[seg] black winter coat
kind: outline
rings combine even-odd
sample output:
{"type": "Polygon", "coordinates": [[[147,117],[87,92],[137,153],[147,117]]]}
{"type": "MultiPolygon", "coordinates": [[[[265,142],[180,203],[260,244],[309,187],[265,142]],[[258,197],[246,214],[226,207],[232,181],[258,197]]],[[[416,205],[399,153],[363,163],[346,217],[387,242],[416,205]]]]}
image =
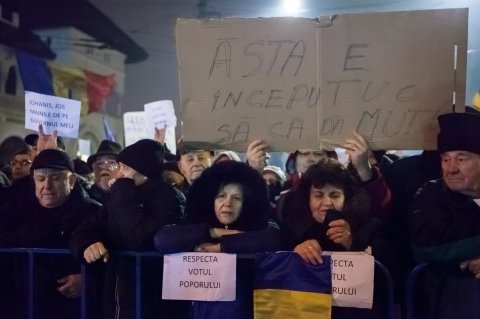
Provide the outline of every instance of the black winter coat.
{"type": "MultiPolygon", "coordinates": [[[[75,234],[75,241],[71,247],[74,254],[79,260],[83,260],[83,251],[90,245],[96,242],[103,242],[110,252],[110,259],[107,264],[104,293],[104,318],[135,318],[135,257],[115,256],[115,250],[144,251],[149,251],[153,249],[153,237],[155,233],[161,226],[172,223],[180,223],[183,217],[185,201],[183,194],[160,179],[150,178],[142,185],[136,187],[132,179],[123,178],[117,180],[111,187],[110,197],[105,205],[106,209],[102,217],[94,222],[86,222],[75,234]]],[[[142,318],[182,318],[187,311],[187,307],[184,303],[161,300],[162,274],[163,261],[161,257],[142,261],[142,295],[143,299],[142,318]]]]}
{"type": "MultiPolygon", "coordinates": [[[[30,247],[53,248],[68,248],[71,235],[83,221],[96,215],[101,207],[99,203],[90,199],[79,185],[77,184],[71,192],[67,201],[61,206],[54,208],[44,208],[38,202],[33,191],[29,195],[25,193],[22,201],[19,196],[15,196],[3,203],[0,208],[0,246],[5,247],[30,247]]],[[[40,255],[36,257],[34,286],[35,298],[35,310],[36,318],[78,318],[80,313],[80,299],[68,299],[60,294],[57,290],[58,285],[57,280],[67,275],[80,273],[79,265],[71,255],[40,255]]],[[[25,287],[27,277],[26,273],[27,265],[25,255],[13,258],[14,279],[15,283],[8,294],[13,300],[5,306],[11,309],[13,303],[15,311],[14,318],[27,318],[27,304],[25,287]]],[[[10,289],[3,285],[0,289],[10,289]]],[[[2,305],[5,305],[6,300],[2,299],[2,305]]],[[[5,313],[0,309],[1,314],[5,313]]],[[[3,273],[1,275],[11,275],[3,273]]]]}

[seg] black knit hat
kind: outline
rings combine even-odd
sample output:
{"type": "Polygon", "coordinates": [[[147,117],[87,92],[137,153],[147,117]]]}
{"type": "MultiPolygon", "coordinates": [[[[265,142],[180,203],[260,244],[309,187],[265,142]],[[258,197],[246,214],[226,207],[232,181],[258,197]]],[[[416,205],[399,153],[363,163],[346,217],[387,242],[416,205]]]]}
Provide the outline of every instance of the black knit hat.
{"type": "Polygon", "coordinates": [[[142,139],[131,145],[130,145],[120,152],[117,158],[118,162],[121,162],[129,166],[138,172],[148,177],[161,177],[165,150],[162,144],[150,139],[142,139]]]}
{"type": "Polygon", "coordinates": [[[103,140],[99,146],[97,152],[93,154],[87,159],[87,163],[90,168],[92,168],[93,163],[98,157],[103,156],[112,156],[116,158],[122,150],[122,146],[119,144],[115,142],[108,140],[103,140]]]}
{"type": "Polygon", "coordinates": [[[31,168],[32,171],[36,169],[47,168],[57,169],[62,170],[68,170],[74,173],[74,165],[72,160],[71,160],[66,152],[56,149],[47,149],[40,152],[34,159],[31,168]]]}
{"type": "Polygon", "coordinates": [[[480,115],[471,113],[448,113],[438,116],[438,122],[440,127],[440,131],[437,137],[437,146],[440,153],[458,150],[468,151],[473,153],[480,154],[480,143],[479,139],[480,133],[480,115]]]}

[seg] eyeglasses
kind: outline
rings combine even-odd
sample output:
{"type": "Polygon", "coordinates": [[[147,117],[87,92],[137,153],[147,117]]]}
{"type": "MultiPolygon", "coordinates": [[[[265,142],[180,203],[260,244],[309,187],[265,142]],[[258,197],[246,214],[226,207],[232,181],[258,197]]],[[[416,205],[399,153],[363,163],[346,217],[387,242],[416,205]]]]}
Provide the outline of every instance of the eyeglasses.
{"type": "Polygon", "coordinates": [[[119,164],[115,161],[111,160],[105,160],[103,161],[95,161],[93,164],[94,168],[106,169],[111,171],[115,171],[119,168],[119,164]]]}
{"type": "Polygon", "coordinates": [[[30,160],[22,160],[20,161],[16,160],[12,160],[10,163],[10,164],[12,167],[18,165],[19,165],[23,167],[30,165],[33,162],[30,160]]]}

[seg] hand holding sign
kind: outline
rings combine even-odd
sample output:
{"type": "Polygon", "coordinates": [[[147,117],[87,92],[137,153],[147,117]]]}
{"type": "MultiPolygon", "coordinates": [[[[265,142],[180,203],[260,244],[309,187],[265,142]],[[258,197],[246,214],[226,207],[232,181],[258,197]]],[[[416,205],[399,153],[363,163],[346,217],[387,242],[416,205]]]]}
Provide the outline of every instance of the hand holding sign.
{"type": "Polygon", "coordinates": [[[176,127],[176,123],[177,119],[175,115],[174,109],[172,101],[168,100],[162,101],[157,101],[145,104],[144,108],[147,118],[147,122],[151,127],[155,128],[159,128],[176,127]]]}
{"type": "Polygon", "coordinates": [[[58,148],[57,139],[57,130],[52,131],[52,135],[48,135],[44,133],[44,129],[41,123],[38,127],[38,131],[37,150],[36,148],[37,153],[41,152],[42,150],[49,149],[56,149],[58,148]]]}
{"type": "Polygon", "coordinates": [[[155,131],[154,140],[162,144],[162,146],[165,142],[166,128],[159,128],[155,127],[155,131]]]}

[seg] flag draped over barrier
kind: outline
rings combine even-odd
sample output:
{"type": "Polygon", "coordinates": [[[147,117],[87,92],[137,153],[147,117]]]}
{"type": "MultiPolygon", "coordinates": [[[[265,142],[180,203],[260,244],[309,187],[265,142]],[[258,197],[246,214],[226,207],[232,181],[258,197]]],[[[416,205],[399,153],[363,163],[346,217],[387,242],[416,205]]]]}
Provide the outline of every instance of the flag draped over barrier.
{"type": "Polygon", "coordinates": [[[332,306],[332,285],[330,263],[330,256],[323,256],[323,265],[313,265],[306,263],[294,252],[279,252],[273,253],[257,254],[255,265],[254,315],[255,319],[275,319],[286,318],[293,319],[297,318],[308,319],[330,319],[332,306]]]}

